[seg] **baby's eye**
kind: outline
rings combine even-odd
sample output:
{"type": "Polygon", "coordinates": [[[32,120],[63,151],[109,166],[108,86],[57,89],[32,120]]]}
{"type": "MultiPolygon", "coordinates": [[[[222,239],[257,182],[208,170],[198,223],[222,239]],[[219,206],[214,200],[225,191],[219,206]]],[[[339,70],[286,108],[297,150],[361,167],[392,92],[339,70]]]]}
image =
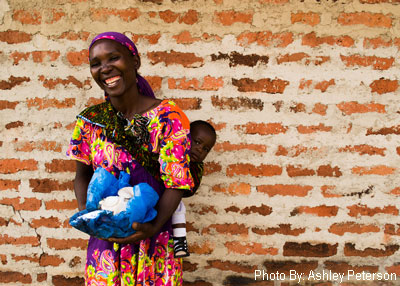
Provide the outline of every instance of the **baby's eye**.
{"type": "Polygon", "coordinates": [[[195,145],[196,144],[200,144],[201,143],[197,140],[194,140],[195,145]]]}

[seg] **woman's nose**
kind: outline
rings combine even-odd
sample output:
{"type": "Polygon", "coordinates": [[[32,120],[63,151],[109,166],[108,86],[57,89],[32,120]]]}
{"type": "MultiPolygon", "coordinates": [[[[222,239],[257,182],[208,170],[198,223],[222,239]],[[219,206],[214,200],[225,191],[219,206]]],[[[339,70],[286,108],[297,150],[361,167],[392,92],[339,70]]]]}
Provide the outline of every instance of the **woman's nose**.
{"type": "Polygon", "coordinates": [[[101,65],[101,70],[99,70],[103,73],[107,73],[111,71],[111,67],[107,64],[109,63],[105,63],[101,65]]]}

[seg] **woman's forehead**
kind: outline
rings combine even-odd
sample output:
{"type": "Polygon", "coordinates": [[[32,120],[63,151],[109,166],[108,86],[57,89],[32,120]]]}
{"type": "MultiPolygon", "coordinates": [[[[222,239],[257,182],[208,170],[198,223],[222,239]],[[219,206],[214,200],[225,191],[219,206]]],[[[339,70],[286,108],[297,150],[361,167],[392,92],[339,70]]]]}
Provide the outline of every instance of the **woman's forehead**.
{"type": "Polygon", "coordinates": [[[121,52],[121,53],[125,52],[129,52],[129,50],[125,47],[119,43],[115,41],[107,39],[102,39],[97,41],[91,46],[91,47],[89,51],[89,58],[94,57],[100,54],[106,53],[110,53],[114,51],[121,52]]]}

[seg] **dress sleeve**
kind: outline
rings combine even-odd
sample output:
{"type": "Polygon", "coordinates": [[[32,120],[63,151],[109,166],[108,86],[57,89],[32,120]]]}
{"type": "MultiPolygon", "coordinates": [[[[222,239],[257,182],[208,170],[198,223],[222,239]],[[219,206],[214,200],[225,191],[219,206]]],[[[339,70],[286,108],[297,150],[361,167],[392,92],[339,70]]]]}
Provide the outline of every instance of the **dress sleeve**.
{"type": "Polygon", "coordinates": [[[182,189],[190,192],[193,188],[194,185],[189,166],[189,157],[191,142],[189,138],[189,134],[190,128],[189,121],[184,113],[173,103],[170,104],[163,111],[163,113],[159,117],[161,127],[162,125],[159,144],[159,152],[160,174],[166,188],[182,189]]]}
{"type": "Polygon", "coordinates": [[[92,161],[91,147],[91,134],[93,129],[92,125],[81,118],[78,118],[73,132],[67,152],[67,156],[71,158],[79,161],[87,165],[91,165],[92,161]]]}

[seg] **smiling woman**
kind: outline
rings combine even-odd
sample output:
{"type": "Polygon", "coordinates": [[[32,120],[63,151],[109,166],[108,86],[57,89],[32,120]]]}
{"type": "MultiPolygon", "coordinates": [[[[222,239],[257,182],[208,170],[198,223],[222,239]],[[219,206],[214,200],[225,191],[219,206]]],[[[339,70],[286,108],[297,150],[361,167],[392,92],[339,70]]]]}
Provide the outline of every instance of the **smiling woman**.
{"type": "Polygon", "coordinates": [[[85,209],[87,188],[95,169],[102,167],[117,177],[121,171],[129,172],[132,182],[139,182],[144,179],[142,168],[161,185],[155,188],[160,196],[157,207],[157,217],[149,223],[133,223],[132,228],[137,231],[130,237],[106,239],[91,237],[88,246],[85,276],[85,285],[182,285],[182,258],[174,258],[172,232],[170,218],[184,193],[192,193],[193,181],[189,169],[189,161],[190,141],[188,136],[190,127],[186,116],[173,101],[156,99],[149,85],[137,72],[140,65],[140,58],[136,48],[132,41],[121,33],[109,32],[101,34],[94,38],[89,49],[90,71],[95,81],[105,93],[106,102],[87,108],[79,114],[76,125],[67,154],[78,161],[74,187],[79,209],[85,209]]]}

